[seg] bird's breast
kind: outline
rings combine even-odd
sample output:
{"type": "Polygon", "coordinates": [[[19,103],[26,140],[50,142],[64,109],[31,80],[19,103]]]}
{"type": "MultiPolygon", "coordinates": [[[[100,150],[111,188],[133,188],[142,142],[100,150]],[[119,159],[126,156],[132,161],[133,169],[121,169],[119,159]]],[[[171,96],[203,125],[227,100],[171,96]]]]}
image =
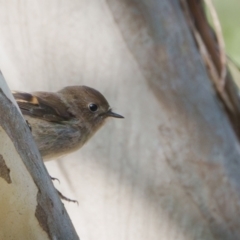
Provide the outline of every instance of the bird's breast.
{"type": "Polygon", "coordinates": [[[79,126],[75,123],[60,123],[50,122],[40,119],[33,118],[27,116],[26,118],[30,124],[32,128],[32,134],[44,161],[50,160],[54,158],[57,158],[64,155],[72,152],[82,147],[86,140],[87,130],[83,127],[79,126]]]}

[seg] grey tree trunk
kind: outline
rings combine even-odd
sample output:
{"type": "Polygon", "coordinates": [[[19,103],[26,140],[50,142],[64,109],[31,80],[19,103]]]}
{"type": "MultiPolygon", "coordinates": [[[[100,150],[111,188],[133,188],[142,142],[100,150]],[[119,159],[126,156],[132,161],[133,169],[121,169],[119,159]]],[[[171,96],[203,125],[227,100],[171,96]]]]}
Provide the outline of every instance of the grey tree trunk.
{"type": "Polygon", "coordinates": [[[118,112],[126,116],[124,121],[111,121],[81,150],[63,159],[46,164],[51,175],[60,179],[61,183],[60,189],[62,193],[79,201],[79,208],[70,204],[65,205],[82,240],[121,240],[132,239],[171,240],[202,239],[206,240],[219,239],[240,239],[239,205],[240,179],[239,143],[233,123],[220,97],[210,79],[180,4],[178,0],[91,0],[72,0],[40,2],[36,0],[25,0],[16,5],[1,0],[0,20],[0,65],[12,88],[25,91],[30,90],[48,90],[55,91],[67,85],[88,85],[100,90],[118,112]]]}

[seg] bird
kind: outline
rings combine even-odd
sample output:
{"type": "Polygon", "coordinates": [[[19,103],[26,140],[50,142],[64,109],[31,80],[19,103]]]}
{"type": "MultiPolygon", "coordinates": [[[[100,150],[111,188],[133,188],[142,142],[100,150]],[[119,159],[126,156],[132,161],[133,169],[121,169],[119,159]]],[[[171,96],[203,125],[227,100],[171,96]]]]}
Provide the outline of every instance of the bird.
{"type": "Polygon", "coordinates": [[[124,118],[123,116],[113,112],[106,98],[98,91],[93,88],[86,86],[68,86],[56,92],[33,92],[31,93],[12,91],[12,93],[24,117],[30,126],[34,140],[44,161],[47,161],[61,157],[73,152],[81,148],[98,130],[105,123],[107,118],[111,117],[116,118],[124,118]]]}

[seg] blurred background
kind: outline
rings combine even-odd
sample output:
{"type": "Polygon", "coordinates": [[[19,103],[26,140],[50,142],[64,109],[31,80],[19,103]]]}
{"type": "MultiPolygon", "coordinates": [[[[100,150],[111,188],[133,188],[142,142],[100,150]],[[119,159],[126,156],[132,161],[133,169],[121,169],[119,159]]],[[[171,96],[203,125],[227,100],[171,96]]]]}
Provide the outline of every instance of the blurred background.
{"type": "Polygon", "coordinates": [[[240,52],[239,47],[240,37],[239,20],[239,16],[240,2],[237,0],[224,1],[220,0],[213,0],[214,4],[216,8],[222,27],[224,37],[226,46],[226,50],[229,55],[239,64],[240,64],[240,52]]]}
{"type": "MultiPolygon", "coordinates": [[[[125,41],[124,35],[119,29],[118,23],[114,18],[113,9],[122,13],[123,19],[125,18],[125,8],[121,6],[120,1],[111,8],[109,3],[114,1],[94,0],[57,0],[47,1],[28,0],[15,2],[0,0],[0,63],[1,69],[11,89],[22,91],[56,91],[67,85],[87,85],[95,88],[104,94],[115,111],[124,116],[124,120],[112,119],[97,133],[91,141],[79,151],[64,158],[46,163],[47,168],[51,176],[60,179],[60,184],[54,183],[58,190],[67,197],[78,200],[80,206],[70,203],[63,202],[82,240],[125,240],[194,239],[213,239],[211,230],[206,221],[207,217],[201,213],[188,192],[182,192],[179,180],[175,175],[173,169],[176,165],[170,166],[165,153],[162,149],[158,131],[161,130],[165,137],[171,139],[173,133],[166,127],[166,122],[172,122],[163,112],[167,111],[165,106],[161,106],[150,90],[137,62],[125,41]],[[190,212],[191,216],[187,220],[181,221],[186,212],[190,212]],[[157,157],[161,161],[154,161],[157,157]]],[[[227,53],[240,65],[240,51],[239,47],[240,39],[239,16],[240,4],[239,0],[215,0],[214,2],[222,25],[226,46],[227,53]]],[[[141,14],[134,8],[133,13],[138,18],[141,14]]],[[[179,133],[185,134],[182,128],[179,133]]],[[[186,138],[182,137],[183,143],[186,138]]]]}
{"type": "MultiPolygon", "coordinates": [[[[239,47],[240,37],[239,18],[240,2],[237,0],[224,1],[220,0],[213,0],[214,4],[216,8],[221,25],[224,38],[226,51],[229,57],[239,66],[240,64],[240,51],[239,47]]],[[[235,80],[237,83],[239,87],[240,85],[240,77],[239,70],[238,70],[230,64],[231,70],[235,80]]]]}

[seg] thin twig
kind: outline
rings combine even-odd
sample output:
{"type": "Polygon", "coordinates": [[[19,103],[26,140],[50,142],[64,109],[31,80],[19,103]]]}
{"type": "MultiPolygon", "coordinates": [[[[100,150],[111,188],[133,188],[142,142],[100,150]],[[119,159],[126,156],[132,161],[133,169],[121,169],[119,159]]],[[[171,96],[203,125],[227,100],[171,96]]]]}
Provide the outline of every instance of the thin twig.
{"type": "Polygon", "coordinates": [[[205,2],[209,10],[210,14],[212,18],[213,23],[215,30],[216,36],[218,43],[221,67],[220,79],[220,83],[221,85],[220,90],[223,91],[225,84],[226,75],[227,71],[227,66],[226,68],[227,61],[225,52],[225,48],[223,36],[221,26],[216,10],[212,1],[213,0],[205,0],[205,2]]]}
{"type": "MultiPolygon", "coordinates": [[[[189,24],[191,30],[193,34],[199,48],[199,51],[207,67],[208,71],[208,73],[214,84],[218,93],[219,93],[224,102],[229,110],[234,111],[234,108],[230,99],[226,92],[224,90],[224,84],[219,84],[220,81],[221,83],[221,78],[219,82],[220,75],[219,77],[218,72],[215,65],[212,60],[211,56],[210,56],[208,51],[202,38],[195,26],[189,12],[189,8],[184,0],[181,0],[181,4],[184,11],[189,24]]],[[[224,64],[224,66],[226,72],[226,67],[224,64]]],[[[224,52],[224,56],[226,57],[225,54],[224,52]]]]}

